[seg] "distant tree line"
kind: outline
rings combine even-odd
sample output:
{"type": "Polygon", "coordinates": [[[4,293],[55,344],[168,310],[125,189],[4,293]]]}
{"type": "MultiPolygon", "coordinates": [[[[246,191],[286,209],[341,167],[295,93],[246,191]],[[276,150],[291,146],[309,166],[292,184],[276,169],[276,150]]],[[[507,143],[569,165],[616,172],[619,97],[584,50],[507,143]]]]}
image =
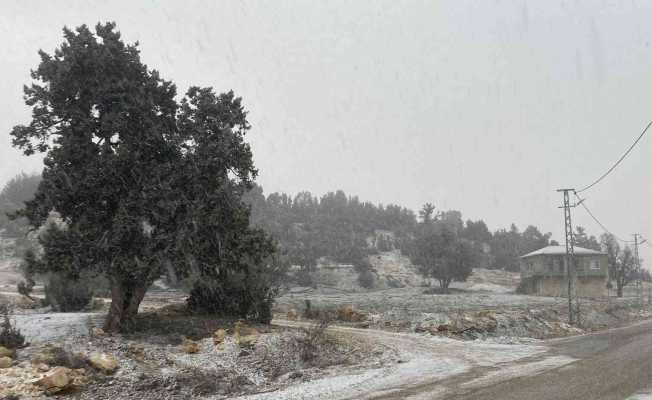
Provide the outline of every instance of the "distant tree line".
{"type": "Polygon", "coordinates": [[[20,218],[10,219],[10,216],[25,206],[25,202],[32,199],[36,192],[38,185],[41,180],[41,176],[37,174],[28,174],[21,172],[6,183],[0,192],[0,230],[8,237],[20,237],[25,235],[28,227],[28,222],[26,218],[20,218]]]}
{"type": "MultiPolygon", "coordinates": [[[[281,256],[288,264],[300,266],[300,270],[297,276],[301,284],[311,284],[311,276],[320,258],[326,258],[335,262],[352,264],[360,271],[368,270],[367,256],[377,251],[375,244],[369,244],[368,239],[373,236],[376,230],[391,231],[398,241],[410,234],[416,226],[416,218],[412,211],[400,206],[394,205],[383,206],[361,201],[356,197],[348,196],[342,191],[330,192],[318,198],[309,192],[301,192],[294,196],[282,193],[273,193],[265,196],[261,187],[256,185],[243,199],[251,208],[251,223],[269,232],[279,243],[281,256]]],[[[393,245],[383,236],[377,246],[389,250],[393,245]]]]}
{"type": "Polygon", "coordinates": [[[448,230],[471,246],[475,252],[474,266],[515,271],[519,270],[519,257],[526,253],[557,242],[551,241],[551,233],[542,233],[537,227],[530,225],[522,231],[512,224],[509,230],[501,229],[491,233],[483,220],[463,220],[461,211],[438,211],[432,204],[426,204],[419,214],[401,206],[392,204],[384,206],[363,201],[340,190],[318,197],[306,191],[293,195],[282,193],[263,194],[263,187],[257,186],[245,196],[245,202],[251,206],[251,223],[269,232],[278,242],[282,252],[290,264],[302,266],[306,271],[314,268],[319,259],[324,257],[337,262],[359,265],[371,253],[393,249],[400,249],[408,254],[410,245],[422,231],[424,222],[437,222],[446,225],[448,230]],[[371,243],[367,239],[375,237],[376,231],[388,231],[392,233],[391,239],[380,234],[375,242],[371,243]]]}
{"type": "MultiPolygon", "coordinates": [[[[501,229],[491,232],[483,220],[463,220],[461,212],[455,210],[439,211],[431,204],[425,204],[418,214],[407,208],[394,204],[384,205],[363,201],[340,190],[327,193],[319,197],[307,191],[301,192],[293,196],[283,193],[273,193],[265,195],[261,186],[255,185],[243,195],[243,202],[250,207],[250,225],[266,230],[276,240],[280,248],[280,260],[285,266],[294,265],[301,267],[296,277],[304,284],[311,284],[311,275],[321,257],[335,262],[353,264],[362,277],[363,286],[373,286],[372,277],[368,274],[370,267],[367,255],[399,248],[406,255],[411,253],[415,241],[424,230],[424,222],[446,227],[446,232],[452,233],[472,250],[473,267],[519,271],[519,256],[549,245],[559,245],[551,237],[551,233],[543,233],[531,224],[521,231],[513,224],[507,229],[501,229]]],[[[0,194],[0,204],[3,212],[0,221],[0,229],[5,229],[5,235],[16,236],[24,235],[27,228],[27,220],[11,220],[4,216],[6,212],[15,212],[27,200],[33,197],[41,176],[20,174],[7,183],[0,194]]],[[[598,240],[595,236],[589,236],[583,227],[578,226],[574,232],[575,246],[610,252],[615,248],[605,235],[598,240]]],[[[614,281],[625,283],[631,274],[618,274],[614,263],[610,263],[610,275],[614,281]]],[[[438,247],[442,245],[433,241],[431,246],[438,247]]],[[[630,251],[618,248],[618,252],[630,251]]]]}

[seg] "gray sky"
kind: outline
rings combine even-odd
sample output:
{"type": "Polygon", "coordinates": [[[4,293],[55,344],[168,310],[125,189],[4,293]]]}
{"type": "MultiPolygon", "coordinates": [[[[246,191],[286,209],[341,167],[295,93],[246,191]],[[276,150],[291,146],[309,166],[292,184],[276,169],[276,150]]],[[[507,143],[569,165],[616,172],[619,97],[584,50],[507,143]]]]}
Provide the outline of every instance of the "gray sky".
{"type": "MultiPolygon", "coordinates": [[[[29,82],[29,70],[38,64],[37,49],[51,52],[62,40],[61,27],[115,20],[125,40],[141,42],[142,58],[185,91],[189,84],[211,86],[221,91],[232,89],[244,98],[253,127],[249,138],[265,192],[310,190],[317,195],[338,188],[372,202],[397,203],[415,209],[427,201],[445,209],[461,209],[465,218],[483,218],[492,230],[514,222],[522,228],[531,222],[560,239],[563,225],[558,187],[581,187],[593,181],[615,161],[652,118],[651,98],[652,70],[652,2],[636,1],[346,1],[311,2],[253,1],[172,1],[150,2],[132,0],[121,2],[77,1],[60,2],[6,1],[0,14],[0,34],[3,38],[0,89],[0,185],[20,171],[38,171],[42,161],[35,157],[26,158],[10,146],[9,131],[14,124],[29,122],[29,111],[22,101],[22,85],[29,82]]],[[[652,186],[647,184],[652,170],[652,132],[616,171],[587,194],[587,204],[609,229],[625,239],[637,231],[652,238],[652,186]]],[[[573,218],[595,235],[602,231],[579,207],[573,218]]],[[[642,256],[652,260],[652,247],[643,247],[642,256]]]]}

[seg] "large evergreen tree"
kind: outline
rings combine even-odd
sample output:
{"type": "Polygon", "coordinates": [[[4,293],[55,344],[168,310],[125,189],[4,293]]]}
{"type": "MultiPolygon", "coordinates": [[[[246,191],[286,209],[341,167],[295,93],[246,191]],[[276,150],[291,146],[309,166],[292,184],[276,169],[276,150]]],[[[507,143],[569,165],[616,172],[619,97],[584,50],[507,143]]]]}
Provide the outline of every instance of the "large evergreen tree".
{"type": "Polygon", "coordinates": [[[30,256],[32,269],[64,272],[73,278],[89,268],[105,275],[111,283],[112,302],[105,326],[106,330],[118,330],[134,317],[149,285],[171,264],[180,272],[195,268],[201,273],[210,274],[232,268],[242,271],[245,264],[262,262],[273,249],[266,236],[246,231],[248,211],[239,198],[255,176],[250,150],[242,138],[249,127],[239,100],[231,93],[216,97],[210,89],[191,88],[180,107],[175,100],[176,87],[141,62],[137,45],[126,45],[112,23],[97,25],[94,32],[84,25],[74,30],[64,29],[65,42],[51,55],[41,51],[41,64],[32,72],[33,84],[24,88],[26,104],[32,107],[32,120],[29,125],[13,127],[13,144],[28,155],[38,152],[45,153],[43,177],[35,197],[22,212],[35,227],[41,225],[51,210],[56,210],[66,224],[60,233],[43,236],[58,239],[56,252],[47,244],[40,260],[30,256]],[[256,242],[243,249],[232,242],[243,236],[256,242]]]}

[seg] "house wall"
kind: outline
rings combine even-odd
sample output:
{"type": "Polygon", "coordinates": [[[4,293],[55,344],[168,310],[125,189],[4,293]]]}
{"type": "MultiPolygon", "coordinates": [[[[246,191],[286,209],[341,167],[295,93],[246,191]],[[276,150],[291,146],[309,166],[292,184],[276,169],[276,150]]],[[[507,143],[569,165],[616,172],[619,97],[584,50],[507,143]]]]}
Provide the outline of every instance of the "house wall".
{"type": "MultiPolygon", "coordinates": [[[[567,297],[568,281],[565,277],[535,277],[531,288],[528,293],[542,296],[561,297],[567,297]]],[[[585,278],[581,277],[576,282],[576,289],[578,296],[591,298],[607,296],[608,292],[606,287],[607,279],[600,277],[589,277],[585,278]]]]}
{"type": "MultiPolygon", "coordinates": [[[[554,257],[563,262],[563,255],[538,255],[521,260],[521,276],[523,281],[530,281],[530,283],[524,286],[525,293],[544,296],[567,297],[568,282],[564,264],[552,264],[551,261],[554,257]]],[[[608,267],[606,255],[587,255],[585,256],[576,256],[578,264],[576,286],[577,294],[581,297],[601,297],[609,295],[606,287],[608,276],[608,267]],[[590,261],[598,261],[600,269],[592,269],[590,261]]]]}

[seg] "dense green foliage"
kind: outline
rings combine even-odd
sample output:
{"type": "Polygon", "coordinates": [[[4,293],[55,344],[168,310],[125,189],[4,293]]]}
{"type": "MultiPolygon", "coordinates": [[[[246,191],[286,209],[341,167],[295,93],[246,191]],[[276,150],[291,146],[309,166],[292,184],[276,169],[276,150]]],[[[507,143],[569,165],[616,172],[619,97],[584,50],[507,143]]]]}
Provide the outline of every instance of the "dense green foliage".
{"type": "Polygon", "coordinates": [[[412,239],[404,248],[413,264],[417,265],[419,271],[424,277],[437,280],[441,288],[444,292],[448,291],[449,286],[452,281],[463,281],[468,278],[481,255],[481,250],[474,246],[472,241],[463,237],[464,229],[460,212],[450,212],[434,214],[434,207],[426,203],[420,214],[423,220],[418,225],[412,239]]]}
{"type": "Polygon", "coordinates": [[[241,201],[242,194],[251,187],[256,174],[250,149],[243,137],[249,128],[241,101],[231,93],[216,95],[211,88],[190,88],[180,104],[176,100],[176,87],[141,62],[137,46],[124,44],[112,23],[97,25],[94,32],[84,25],[74,30],[64,29],[65,42],[51,55],[41,51],[41,64],[32,72],[33,84],[24,88],[26,104],[32,108],[32,120],[27,126],[19,125],[12,130],[13,144],[26,154],[45,153],[43,175],[35,196],[20,213],[35,227],[41,226],[52,209],[60,214],[65,225],[48,228],[48,234],[41,237],[42,253],[27,257],[28,266],[36,273],[59,272],[73,279],[88,269],[105,276],[111,284],[112,302],[105,328],[116,331],[134,317],[149,285],[165,271],[172,269],[180,275],[194,273],[205,282],[218,280],[222,286],[230,275],[251,276],[268,265],[275,246],[263,232],[249,229],[249,210],[241,201]]]}
{"type": "MultiPolygon", "coordinates": [[[[322,256],[337,262],[354,264],[367,287],[374,278],[367,273],[364,264],[367,255],[377,251],[389,251],[397,248],[407,251],[406,246],[421,228],[415,213],[407,208],[395,205],[383,206],[361,201],[356,197],[348,196],[342,191],[331,192],[319,198],[308,192],[302,192],[293,197],[283,193],[273,193],[265,197],[261,187],[257,186],[245,196],[246,202],[252,206],[252,223],[270,232],[279,243],[288,263],[305,268],[298,275],[302,284],[309,284],[309,271],[313,269],[322,256]],[[381,233],[390,231],[391,235],[381,233]]],[[[519,256],[553,243],[550,233],[542,234],[535,226],[529,226],[521,233],[514,224],[509,230],[502,229],[492,233],[483,220],[463,222],[461,213],[457,211],[437,211],[434,205],[427,203],[419,213],[419,220],[423,222],[436,220],[443,223],[469,246],[475,255],[474,267],[481,267],[517,271],[519,267],[519,256]]]]}
{"type": "MultiPolygon", "coordinates": [[[[316,265],[319,259],[324,257],[336,262],[353,264],[358,268],[364,269],[365,257],[375,251],[374,246],[370,246],[367,240],[378,230],[390,231],[400,239],[411,233],[416,223],[414,212],[396,205],[378,206],[368,202],[362,202],[356,197],[349,197],[341,191],[327,193],[320,198],[315,197],[309,192],[302,192],[293,197],[286,194],[273,193],[265,197],[260,187],[256,187],[246,195],[245,201],[251,205],[253,225],[269,231],[280,244],[282,255],[288,264],[301,266],[303,270],[298,274],[302,284],[309,284],[309,273],[316,265]]],[[[382,246],[389,247],[390,243],[385,242],[382,246]]]]}
{"type": "Polygon", "coordinates": [[[54,311],[69,312],[80,311],[84,309],[90,304],[93,297],[93,293],[88,280],[76,278],[71,278],[64,274],[50,274],[44,287],[46,304],[50,305],[54,311]]]}
{"type": "Polygon", "coordinates": [[[501,268],[511,271],[519,271],[519,256],[549,245],[556,244],[550,241],[551,233],[542,234],[535,226],[530,225],[521,233],[513,223],[509,230],[502,229],[494,232],[488,243],[491,249],[491,256],[490,268],[495,269],[501,268]]]}

